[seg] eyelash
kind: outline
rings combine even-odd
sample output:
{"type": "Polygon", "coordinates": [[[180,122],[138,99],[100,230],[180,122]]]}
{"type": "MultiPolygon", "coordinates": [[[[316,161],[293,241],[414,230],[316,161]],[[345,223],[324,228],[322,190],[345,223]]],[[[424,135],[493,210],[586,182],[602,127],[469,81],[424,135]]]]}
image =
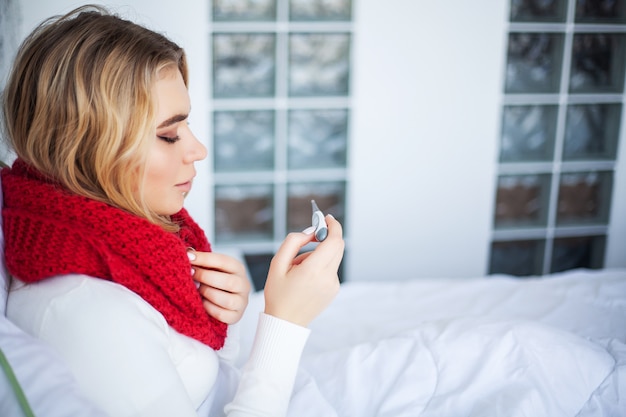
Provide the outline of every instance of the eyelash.
{"type": "Polygon", "coordinates": [[[172,144],[178,141],[181,138],[178,136],[171,137],[165,136],[156,136],[160,139],[166,142],[167,143],[172,144]]]}

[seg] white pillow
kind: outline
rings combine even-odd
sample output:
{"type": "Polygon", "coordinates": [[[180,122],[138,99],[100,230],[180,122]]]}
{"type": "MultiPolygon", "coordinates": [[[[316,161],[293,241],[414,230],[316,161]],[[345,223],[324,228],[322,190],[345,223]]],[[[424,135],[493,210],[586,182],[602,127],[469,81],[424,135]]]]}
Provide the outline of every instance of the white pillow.
{"type": "MultiPolygon", "coordinates": [[[[3,351],[8,360],[33,411],[36,416],[57,417],[82,417],[86,416],[105,417],[104,413],[96,408],[82,393],[72,374],[55,351],[42,342],[28,335],[2,315],[0,319],[0,339],[3,351]]],[[[13,389],[5,375],[0,369],[0,416],[14,416],[23,415],[13,389]]]]}

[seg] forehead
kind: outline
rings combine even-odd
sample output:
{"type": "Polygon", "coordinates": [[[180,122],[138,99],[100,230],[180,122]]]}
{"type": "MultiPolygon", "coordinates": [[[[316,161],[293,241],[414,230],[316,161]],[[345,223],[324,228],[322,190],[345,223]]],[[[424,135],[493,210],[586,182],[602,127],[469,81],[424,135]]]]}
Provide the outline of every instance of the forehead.
{"type": "Polygon", "coordinates": [[[178,114],[188,115],[190,108],[190,101],[188,91],[181,74],[176,67],[168,66],[159,71],[157,80],[155,84],[155,97],[157,105],[157,124],[178,114]]]}

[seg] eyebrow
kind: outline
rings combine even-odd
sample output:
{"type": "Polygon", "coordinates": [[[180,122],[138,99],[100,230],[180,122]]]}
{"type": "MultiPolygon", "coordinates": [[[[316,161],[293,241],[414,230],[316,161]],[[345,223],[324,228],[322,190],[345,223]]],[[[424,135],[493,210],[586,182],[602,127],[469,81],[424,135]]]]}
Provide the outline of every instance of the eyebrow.
{"type": "Polygon", "coordinates": [[[160,124],[157,128],[158,129],[164,128],[185,120],[188,118],[188,114],[177,114],[167,119],[160,124]]]}

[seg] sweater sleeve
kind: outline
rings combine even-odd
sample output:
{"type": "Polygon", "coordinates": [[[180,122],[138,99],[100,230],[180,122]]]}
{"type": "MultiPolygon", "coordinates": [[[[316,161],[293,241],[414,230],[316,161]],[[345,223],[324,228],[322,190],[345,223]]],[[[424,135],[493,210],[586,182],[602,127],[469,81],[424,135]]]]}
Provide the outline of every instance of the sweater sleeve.
{"type": "Polygon", "coordinates": [[[233,401],[225,407],[227,417],[280,417],[286,414],[302,352],[310,333],[308,329],[260,312],[256,335],[249,358],[243,369],[238,389],[233,401]]]}

